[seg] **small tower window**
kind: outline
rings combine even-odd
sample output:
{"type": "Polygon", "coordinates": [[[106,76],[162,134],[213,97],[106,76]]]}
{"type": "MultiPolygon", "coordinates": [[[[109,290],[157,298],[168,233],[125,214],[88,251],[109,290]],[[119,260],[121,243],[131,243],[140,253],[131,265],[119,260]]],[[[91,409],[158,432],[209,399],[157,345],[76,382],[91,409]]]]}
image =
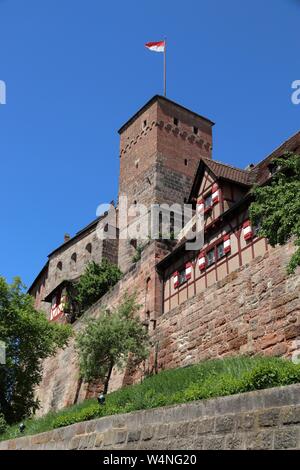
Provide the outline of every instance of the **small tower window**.
{"type": "Polygon", "coordinates": [[[86,246],[86,250],[90,255],[92,251],[92,244],[90,243],[89,242],[86,246]]]}
{"type": "Polygon", "coordinates": [[[147,120],[144,120],[143,123],[143,127],[144,129],[147,125],[147,120]]]}
{"type": "Polygon", "coordinates": [[[179,123],[178,118],[174,117],[173,120],[173,124],[176,126],[178,126],[178,121],[179,123]]]}
{"type": "Polygon", "coordinates": [[[62,271],[62,263],[60,260],[57,264],[57,269],[60,271],[62,271]]]}
{"type": "Polygon", "coordinates": [[[184,162],[185,166],[188,166],[188,160],[186,159],[184,159],[184,162]]]}
{"type": "Polygon", "coordinates": [[[194,126],[193,129],[194,134],[197,135],[198,133],[198,127],[194,126]]]}

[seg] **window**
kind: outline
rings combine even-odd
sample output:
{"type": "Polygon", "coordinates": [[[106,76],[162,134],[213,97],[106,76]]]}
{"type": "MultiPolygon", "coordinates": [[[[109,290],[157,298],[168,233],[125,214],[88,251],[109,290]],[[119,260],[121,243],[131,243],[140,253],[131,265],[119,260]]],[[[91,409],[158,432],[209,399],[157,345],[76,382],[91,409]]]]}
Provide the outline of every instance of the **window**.
{"type": "Polygon", "coordinates": [[[193,129],[194,134],[197,135],[198,133],[198,127],[194,126],[193,129]]]}
{"type": "Polygon", "coordinates": [[[224,247],[224,243],[220,243],[222,244],[217,245],[217,259],[221,259],[225,254],[224,247]]]}
{"type": "Polygon", "coordinates": [[[75,263],[76,263],[77,259],[77,254],[75,253],[73,253],[71,257],[72,262],[75,263]]]}
{"type": "Polygon", "coordinates": [[[178,126],[178,121],[179,123],[178,118],[174,117],[173,120],[173,124],[176,126],[178,126]]]}
{"type": "Polygon", "coordinates": [[[86,246],[86,251],[89,253],[93,252],[92,251],[92,244],[90,243],[89,242],[86,246]]]}
{"type": "Polygon", "coordinates": [[[206,198],[205,196],[204,203],[205,209],[207,209],[211,207],[212,205],[212,194],[209,194],[206,198]]]}
{"type": "Polygon", "coordinates": [[[180,271],[179,272],[179,285],[181,285],[186,282],[187,278],[186,280],[186,270],[185,268],[180,271]]]}
{"type": "Polygon", "coordinates": [[[57,269],[61,271],[62,269],[62,263],[60,260],[57,264],[57,269]]]}
{"type": "Polygon", "coordinates": [[[147,120],[144,120],[143,123],[143,127],[144,129],[147,125],[147,120]]]}
{"type": "Polygon", "coordinates": [[[137,239],[131,239],[130,241],[130,245],[134,248],[137,249],[137,239]]]}
{"type": "Polygon", "coordinates": [[[207,255],[207,266],[208,266],[212,265],[215,261],[215,250],[213,249],[209,251],[208,250],[206,257],[207,255]]]}
{"type": "Polygon", "coordinates": [[[186,158],[184,161],[185,166],[188,166],[188,160],[186,158]]]}

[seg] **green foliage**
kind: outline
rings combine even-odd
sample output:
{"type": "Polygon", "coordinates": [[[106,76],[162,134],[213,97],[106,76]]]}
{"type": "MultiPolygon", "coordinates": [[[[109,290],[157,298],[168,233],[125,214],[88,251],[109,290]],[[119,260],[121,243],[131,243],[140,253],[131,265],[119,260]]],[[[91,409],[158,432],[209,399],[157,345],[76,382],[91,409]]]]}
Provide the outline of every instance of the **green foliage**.
{"type": "Polygon", "coordinates": [[[287,153],[282,157],[278,158],[273,161],[275,171],[270,183],[265,186],[256,187],[253,189],[254,201],[250,207],[250,217],[253,224],[260,226],[259,234],[267,238],[272,246],[284,244],[293,237],[297,248],[288,265],[288,273],[290,274],[295,272],[296,267],[300,265],[300,155],[291,153],[287,153]]]}
{"type": "MultiPolygon", "coordinates": [[[[25,434],[33,434],[87,420],[110,415],[130,412],[135,410],[150,409],[162,406],[178,404],[198,400],[230,395],[270,387],[300,383],[300,365],[296,365],[287,360],[277,358],[257,357],[235,357],[222,360],[215,360],[205,361],[189,367],[165,371],[146,379],[142,383],[125,387],[107,395],[106,402],[102,407],[93,400],[88,400],[82,403],[63,410],[55,414],[51,413],[39,419],[25,420],[26,428],[25,434]]],[[[11,427],[0,439],[6,439],[18,436],[19,432],[17,427],[11,427]]]]}
{"type": "Polygon", "coordinates": [[[56,417],[53,421],[53,427],[56,428],[67,426],[75,423],[94,419],[101,416],[101,409],[98,404],[91,403],[88,407],[84,408],[79,411],[71,413],[60,415],[56,417]]]}
{"type": "Polygon", "coordinates": [[[99,299],[113,286],[122,278],[122,274],[118,267],[107,260],[103,259],[100,265],[92,261],[87,265],[84,273],[81,277],[77,287],[77,293],[76,300],[80,306],[81,311],[84,311],[92,305],[99,299]]]}
{"type": "Polygon", "coordinates": [[[136,251],[133,257],[132,258],[132,262],[134,263],[138,262],[141,258],[142,253],[145,247],[145,245],[139,244],[138,244],[136,248],[136,251]]]}
{"type": "Polygon", "coordinates": [[[0,409],[9,424],[29,415],[39,406],[34,396],[34,389],[38,384],[41,378],[41,361],[56,352],[57,348],[64,347],[71,333],[71,326],[48,322],[44,313],[38,312],[34,309],[32,297],[26,293],[20,279],[16,278],[12,285],[7,284],[4,278],[0,277],[0,339],[6,344],[6,364],[0,366],[0,409]]]}
{"type": "Polygon", "coordinates": [[[4,416],[1,412],[0,415],[0,435],[4,433],[7,429],[7,424],[4,416]]]}
{"type": "Polygon", "coordinates": [[[107,392],[108,384],[113,367],[122,368],[127,362],[129,354],[131,363],[137,364],[146,358],[148,353],[147,345],[148,343],[148,334],[137,316],[140,307],[136,302],[135,295],[129,296],[126,295],[120,305],[115,309],[111,311],[103,311],[98,319],[89,319],[84,330],[78,334],[76,342],[79,355],[80,372],[84,380],[88,381],[100,379],[104,382],[104,392],[107,392]]]}

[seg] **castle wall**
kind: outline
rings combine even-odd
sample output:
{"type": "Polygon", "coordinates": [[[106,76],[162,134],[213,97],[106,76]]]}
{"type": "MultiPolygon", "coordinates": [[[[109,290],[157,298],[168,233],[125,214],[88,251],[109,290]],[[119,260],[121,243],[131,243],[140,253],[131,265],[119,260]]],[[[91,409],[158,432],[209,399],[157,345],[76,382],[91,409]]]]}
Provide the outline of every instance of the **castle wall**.
{"type": "Polygon", "coordinates": [[[206,359],[245,354],[254,355],[290,356],[296,347],[295,340],[300,337],[300,281],[299,270],[294,276],[286,276],[286,266],[294,249],[291,243],[282,247],[270,248],[268,252],[238,269],[197,295],[159,317],[153,341],[158,344],[158,365],[160,369],[179,367],[198,362],[206,359]]]}
{"type": "MultiPolygon", "coordinates": [[[[90,317],[97,318],[104,307],[114,308],[120,303],[125,293],[137,293],[137,302],[141,305],[140,318],[146,325],[151,336],[156,328],[157,319],[162,309],[161,283],[153,267],[155,262],[167,254],[167,248],[163,243],[155,242],[149,244],[142,253],[141,260],[134,264],[129,272],[104,296],[95,304],[78,320],[73,325],[75,335],[83,326],[83,320],[90,317]]],[[[95,395],[99,389],[99,385],[89,384],[91,385],[81,384],[79,378],[78,361],[74,346],[74,338],[72,338],[67,347],[45,361],[42,381],[37,389],[36,394],[41,403],[41,408],[37,415],[44,414],[53,409],[59,409],[95,395]]],[[[129,384],[140,378],[142,374],[152,366],[153,362],[149,361],[139,370],[134,373],[126,370],[122,371],[114,370],[112,376],[110,384],[110,390],[116,389],[125,384],[129,384]]]]}
{"type": "MultiPolygon", "coordinates": [[[[157,273],[153,273],[153,263],[159,252],[162,258],[167,252],[166,247],[157,242],[155,246],[152,242],[142,254],[142,258],[124,277],[117,285],[86,313],[85,317],[100,315],[102,306],[114,307],[119,302],[126,291],[130,292],[137,291],[138,295],[137,300],[142,306],[140,313],[142,321],[148,321],[152,344],[149,361],[136,373],[114,371],[110,386],[110,391],[140,379],[144,372],[153,372],[154,362],[158,363],[158,370],[183,366],[207,359],[242,354],[255,354],[285,356],[290,356],[296,346],[294,342],[300,335],[300,273],[290,276],[286,275],[286,264],[293,251],[291,244],[273,249],[232,273],[203,292],[166,313],[162,313],[162,284],[157,273]]],[[[94,394],[97,390],[80,384],[79,379],[77,359],[72,340],[67,348],[45,361],[43,379],[37,391],[42,407],[39,414],[43,414],[53,409],[58,409],[72,404],[94,394]]],[[[75,332],[83,326],[81,318],[74,325],[75,332]]]]}

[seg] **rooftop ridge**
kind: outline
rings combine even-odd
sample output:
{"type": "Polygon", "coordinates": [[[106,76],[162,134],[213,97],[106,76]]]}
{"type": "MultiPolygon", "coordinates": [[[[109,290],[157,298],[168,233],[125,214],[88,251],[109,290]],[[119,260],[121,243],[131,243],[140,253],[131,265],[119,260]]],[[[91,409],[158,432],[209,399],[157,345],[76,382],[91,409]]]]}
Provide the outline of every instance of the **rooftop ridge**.
{"type": "Polygon", "coordinates": [[[206,158],[208,157],[202,157],[202,159],[211,163],[215,163],[219,165],[227,167],[237,171],[240,171],[244,173],[249,173],[249,171],[235,166],[230,164],[225,163],[217,160],[206,158]]]}

